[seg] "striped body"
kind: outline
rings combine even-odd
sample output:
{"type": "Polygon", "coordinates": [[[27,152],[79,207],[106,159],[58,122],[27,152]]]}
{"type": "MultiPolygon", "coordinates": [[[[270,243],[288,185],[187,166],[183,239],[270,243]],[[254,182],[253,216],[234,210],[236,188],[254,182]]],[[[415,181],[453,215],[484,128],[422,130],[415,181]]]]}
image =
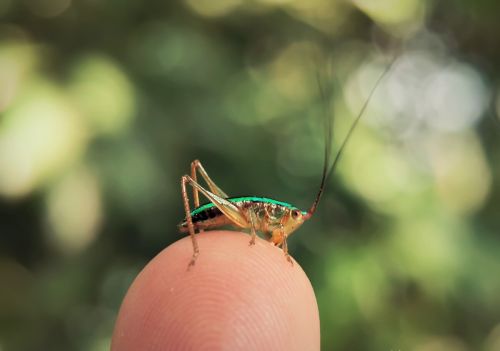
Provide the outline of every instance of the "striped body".
{"type": "MultiPolygon", "coordinates": [[[[255,229],[264,232],[270,233],[278,227],[284,215],[288,214],[292,211],[298,211],[305,215],[305,212],[300,211],[295,207],[288,203],[283,202],[267,198],[259,197],[235,197],[226,199],[236,206],[249,217],[249,211],[253,212],[255,229]]],[[[195,228],[198,229],[211,229],[227,225],[235,225],[221,211],[219,208],[212,203],[207,203],[193,210],[190,214],[195,228]]],[[[179,226],[181,232],[188,232],[188,226],[185,218],[179,226]]]]}

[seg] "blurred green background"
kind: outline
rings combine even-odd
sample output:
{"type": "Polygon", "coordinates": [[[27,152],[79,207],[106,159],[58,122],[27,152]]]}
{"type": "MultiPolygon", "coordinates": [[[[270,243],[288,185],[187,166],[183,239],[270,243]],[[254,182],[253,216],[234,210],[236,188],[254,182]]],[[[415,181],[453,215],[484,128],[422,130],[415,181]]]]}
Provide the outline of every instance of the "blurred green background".
{"type": "Polygon", "coordinates": [[[268,196],[307,209],[316,194],[323,160],[323,112],[326,107],[334,118],[335,152],[377,78],[395,54],[399,56],[376,92],[328,186],[316,216],[289,239],[290,250],[310,277],[319,301],[323,350],[500,350],[500,175],[500,96],[497,89],[500,71],[500,3],[492,0],[446,2],[411,0],[253,0],[115,1],[83,0],[0,0],[0,350],[107,350],[120,302],[136,274],[162,249],[181,237],[176,226],[183,216],[179,181],[193,159],[199,158],[217,183],[229,194],[268,196]],[[319,98],[316,72],[331,93],[331,106],[319,98]]]}

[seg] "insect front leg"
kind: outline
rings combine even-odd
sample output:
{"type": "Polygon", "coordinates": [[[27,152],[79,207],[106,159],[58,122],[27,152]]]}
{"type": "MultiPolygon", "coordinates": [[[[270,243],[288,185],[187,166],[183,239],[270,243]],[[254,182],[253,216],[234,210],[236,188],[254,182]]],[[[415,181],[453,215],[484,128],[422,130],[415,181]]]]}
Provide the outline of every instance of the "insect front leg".
{"type": "Polygon", "coordinates": [[[281,222],[272,232],[270,240],[275,246],[281,246],[282,249],[284,253],[286,259],[293,265],[293,262],[288,252],[287,238],[288,236],[285,231],[284,226],[281,222]]]}
{"type": "Polygon", "coordinates": [[[282,248],[285,256],[288,262],[289,261],[293,266],[293,262],[291,258],[291,257],[288,252],[287,237],[287,235],[284,230],[284,227],[281,223],[280,226],[280,232],[282,239],[282,248]]]}

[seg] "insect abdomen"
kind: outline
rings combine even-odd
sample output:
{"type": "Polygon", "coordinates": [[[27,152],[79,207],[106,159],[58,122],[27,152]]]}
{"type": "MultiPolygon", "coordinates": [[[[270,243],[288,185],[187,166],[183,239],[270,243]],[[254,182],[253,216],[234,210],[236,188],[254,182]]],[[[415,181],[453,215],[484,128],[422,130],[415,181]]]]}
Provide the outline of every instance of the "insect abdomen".
{"type": "MultiPolygon", "coordinates": [[[[200,211],[193,211],[194,213],[191,218],[194,226],[196,229],[208,229],[230,224],[231,224],[227,217],[223,215],[221,211],[215,206],[211,206],[200,211]]],[[[180,232],[188,232],[188,228],[186,219],[179,226],[180,232]]]]}

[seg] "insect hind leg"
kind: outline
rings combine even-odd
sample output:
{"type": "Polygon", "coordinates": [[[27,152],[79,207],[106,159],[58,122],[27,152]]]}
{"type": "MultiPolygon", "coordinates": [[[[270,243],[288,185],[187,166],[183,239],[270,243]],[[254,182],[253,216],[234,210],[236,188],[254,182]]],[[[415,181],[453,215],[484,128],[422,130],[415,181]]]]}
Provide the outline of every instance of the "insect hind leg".
{"type": "MultiPolygon", "coordinates": [[[[228,198],[227,194],[221,190],[209,176],[200,161],[197,159],[191,162],[191,178],[196,182],[198,182],[197,177],[197,173],[199,173],[205,181],[209,188],[211,192],[222,198],[228,198]]],[[[193,199],[195,208],[198,208],[200,206],[199,195],[198,189],[195,186],[193,189],[193,199]]],[[[199,232],[203,232],[203,229],[199,229],[199,232]]]]}
{"type": "Polygon", "coordinates": [[[195,236],[195,232],[193,223],[191,215],[191,210],[189,204],[189,199],[187,193],[186,187],[186,183],[190,183],[192,179],[188,176],[184,175],[181,179],[181,189],[183,200],[184,207],[186,215],[186,219],[189,233],[192,241],[193,251],[193,255],[188,267],[192,266],[194,265],[199,254],[199,247],[195,236]]]}
{"type": "Polygon", "coordinates": [[[186,184],[191,185],[195,191],[199,191],[212,203],[235,225],[244,228],[248,228],[249,224],[241,209],[226,199],[219,196],[205,189],[192,178],[188,174],[181,177],[181,188],[188,229],[188,231],[191,237],[193,246],[193,256],[189,266],[194,265],[199,254],[199,249],[195,234],[195,230],[191,214],[192,213],[189,204],[189,200],[186,187],[186,184]]]}
{"type": "MultiPolygon", "coordinates": [[[[211,179],[201,163],[198,158],[191,163],[191,178],[196,182],[198,182],[197,177],[197,172],[200,174],[208,186],[211,192],[216,195],[223,198],[228,198],[228,195],[218,187],[212,179],[211,179]]],[[[198,190],[194,187],[194,197],[193,195],[195,207],[199,207],[200,203],[199,204],[199,199],[198,190]]]]}

